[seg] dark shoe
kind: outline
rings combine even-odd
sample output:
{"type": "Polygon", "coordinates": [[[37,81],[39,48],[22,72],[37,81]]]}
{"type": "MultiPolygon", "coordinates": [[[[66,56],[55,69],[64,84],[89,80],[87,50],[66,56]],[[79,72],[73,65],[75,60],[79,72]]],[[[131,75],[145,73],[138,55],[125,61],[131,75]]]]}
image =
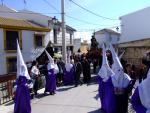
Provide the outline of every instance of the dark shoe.
{"type": "Polygon", "coordinates": [[[75,87],[79,86],[77,85],[73,86],[75,87]]]}
{"type": "Polygon", "coordinates": [[[54,95],[54,93],[52,92],[50,92],[50,95],[54,95]]]}

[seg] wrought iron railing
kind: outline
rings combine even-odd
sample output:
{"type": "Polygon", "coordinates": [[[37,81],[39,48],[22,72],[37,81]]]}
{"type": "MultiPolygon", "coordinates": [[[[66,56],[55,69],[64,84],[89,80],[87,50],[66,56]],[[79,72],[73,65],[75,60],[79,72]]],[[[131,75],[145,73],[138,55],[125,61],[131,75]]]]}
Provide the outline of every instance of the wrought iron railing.
{"type": "MultiPolygon", "coordinates": [[[[6,75],[1,75],[0,78],[0,104],[2,104],[6,103],[10,101],[14,98],[14,89],[13,91],[16,79],[16,74],[8,74],[6,75]]],[[[38,81],[39,85],[39,89],[42,89],[45,85],[45,76],[41,75],[41,77],[40,75],[38,81]]]]}
{"type": "Polygon", "coordinates": [[[10,74],[8,75],[0,76],[0,104],[3,104],[13,99],[14,95],[13,94],[13,86],[16,79],[16,78],[15,74],[10,74]]]}

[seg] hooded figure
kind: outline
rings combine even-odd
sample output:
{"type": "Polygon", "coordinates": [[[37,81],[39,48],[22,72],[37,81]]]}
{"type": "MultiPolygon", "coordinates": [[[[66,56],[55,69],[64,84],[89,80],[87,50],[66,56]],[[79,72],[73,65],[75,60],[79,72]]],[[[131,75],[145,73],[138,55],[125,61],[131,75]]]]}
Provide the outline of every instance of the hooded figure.
{"type": "Polygon", "coordinates": [[[16,90],[14,104],[15,102],[14,109],[14,113],[31,113],[30,97],[30,94],[29,89],[27,85],[27,80],[31,78],[30,77],[28,73],[27,67],[24,62],[21,52],[18,41],[17,42],[17,78],[16,82],[17,88],[16,90]]]}
{"type": "Polygon", "coordinates": [[[139,84],[140,85],[136,88],[134,93],[131,99],[131,102],[133,107],[136,112],[137,113],[150,113],[150,68],[147,75],[147,78],[139,84]]]}
{"type": "Polygon", "coordinates": [[[45,49],[45,51],[49,60],[49,62],[47,66],[48,73],[46,77],[45,93],[48,92],[52,95],[55,94],[56,86],[56,77],[54,73],[55,69],[54,60],[53,59],[45,49]]]}
{"type": "Polygon", "coordinates": [[[113,89],[113,85],[111,80],[111,76],[115,75],[114,74],[112,70],[108,64],[107,55],[106,57],[106,52],[104,44],[103,44],[102,48],[103,50],[103,54],[102,65],[100,69],[98,74],[99,78],[99,94],[101,102],[101,110],[105,112],[106,113],[115,113],[115,96],[113,92],[114,92],[113,89]]]}
{"type": "Polygon", "coordinates": [[[110,78],[112,78],[112,82],[114,87],[114,91],[116,99],[116,106],[117,108],[116,111],[117,109],[116,113],[126,113],[128,108],[128,95],[131,91],[135,82],[130,80],[132,79],[125,73],[124,72],[123,68],[116,53],[115,52],[115,51],[111,44],[110,45],[110,49],[112,54],[113,60],[112,69],[115,74],[115,75],[110,78]]]}
{"type": "Polygon", "coordinates": [[[73,83],[74,77],[74,72],[73,63],[72,65],[70,61],[71,51],[68,51],[67,58],[67,64],[66,62],[65,67],[63,79],[63,83],[66,85],[72,83],[73,83]]]}

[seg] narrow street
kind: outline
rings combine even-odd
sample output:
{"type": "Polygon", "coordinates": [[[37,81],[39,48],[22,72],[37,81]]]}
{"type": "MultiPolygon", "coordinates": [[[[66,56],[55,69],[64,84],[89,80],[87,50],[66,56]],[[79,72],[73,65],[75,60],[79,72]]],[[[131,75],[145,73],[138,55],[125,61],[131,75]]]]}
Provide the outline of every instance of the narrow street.
{"type": "MultiPolygon", "coordinates": [[[[97,76],[93,75],[91,84],[86,85],[88,84],[79,85],[78,87],[74,87],[74,85],[66,86],[62,86],[57,88],[57,91],[55,95],[49,95],[45,96],[43,95],[44,89],[44,88],[38,91],[39,95],[38,97],[31,100],[32,113],[101,113],[100,108],[101,107],[99,98],[98,93],[98,85],[96,82],[96,77],[97,76]]],[[[0,113],[13,113],[13,110],[14,106],[13,102],[9,102],[9,103],[0,106],[0,113]]],[[[129,105],[128,113],[135,113],[132,108],[130,102],[129,105]]]]}
{"type": "Polygon", "coordinates": [[[91,85],[84,85],[76,87],[70,86],[65,86],[58,89],[57,94],[53,96],[49,96],[43,97],[36,101],[37,102],[32,103],[32,113],[67,113],[98,113],[98,109],[100,108],[100,105],[98,97],[96,96],[97,94],[97,85],[93,84],[91,85]]]}
{"type": "MultiPolygon", "coordinates": [[[[70,86],[64,86],[57,88],[57,91],[55,95],[49,95],[45,96],[43,95],[44,89],[42,89],[38,91],[39,95],[39,97],[32,100],[32,106],[31,104],[32,109],[32,113],[78,113],[100,113],[100,104],[99,99],[97,93],[98,85],[94,82],[90,83],[92,84],[86,85],[88,84],[79,85],[78,87],[74,87],[74,85],[70,86]]],[[[2,105],[2,107],[0,109],[0,113],[13,113],[13,106],[14,106],[10,101],[10,104],[2,105]]]]}

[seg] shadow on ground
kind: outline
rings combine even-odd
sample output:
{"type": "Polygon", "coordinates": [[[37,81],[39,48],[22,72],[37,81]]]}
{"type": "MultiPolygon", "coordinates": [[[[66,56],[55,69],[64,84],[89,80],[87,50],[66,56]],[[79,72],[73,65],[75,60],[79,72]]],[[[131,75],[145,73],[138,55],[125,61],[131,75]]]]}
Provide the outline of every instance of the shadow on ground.
{"type": "Polygon", "coordinates": [[[98,76],[96,75],[91,77],[91,82],[86,85],[88,86],[89,85],[93,85],[98,84],[98,76]]]}
{"type": "Polygon", "coordinates": [[[89,113],[105,113],[103,112],[99,109],[96,110],[88,112],[89,113]]]}
{"type": "Polygon", "coordinates": [[[59,92],[66,91],[70,89],[74,88],[74,86],[69,86],[71,87],[62,87],[61,89],[61,87],[58,89],[56,90],[59,92]]]}
{"type": "Polygon", "coordinates": [[[9,106],[15,103],[14,102],[13,100],[9,102],[3,105],[8,106],[9,106]]]}

